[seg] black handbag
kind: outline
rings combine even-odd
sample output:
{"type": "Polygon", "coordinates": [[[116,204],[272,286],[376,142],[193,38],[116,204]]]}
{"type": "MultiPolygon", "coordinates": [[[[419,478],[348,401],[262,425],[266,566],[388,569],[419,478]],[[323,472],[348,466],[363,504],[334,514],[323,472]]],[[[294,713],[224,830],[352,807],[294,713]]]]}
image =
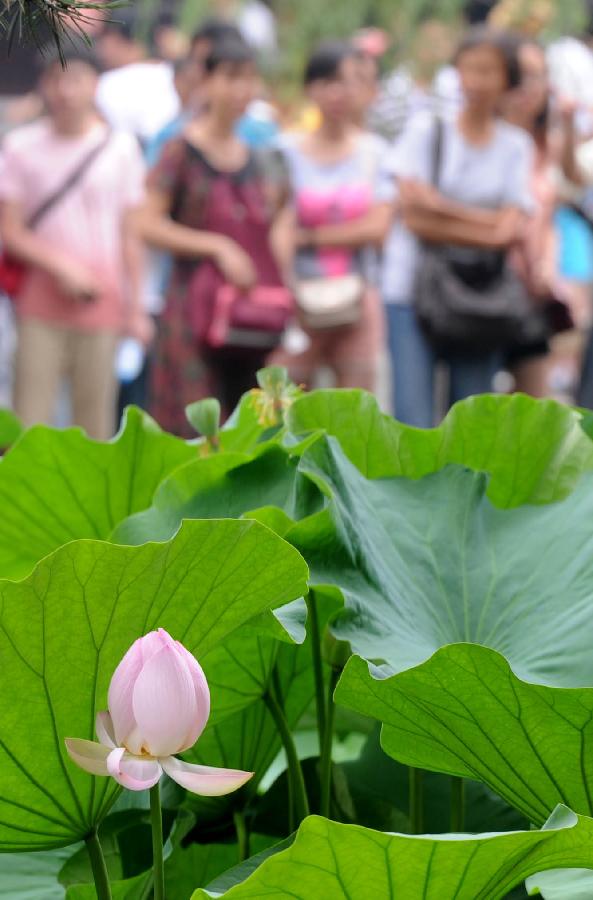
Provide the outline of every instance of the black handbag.
{"type": "MultiPolygon", "coordinates": [[[[544,316],[536,314],[525,286],[509,265],[506,252],[479,248],[434,244],[426,243],[422,245],[415,288],[415,307],[418,318],[426,334],[434,344],[445,349],[456,348],[481,352],[512,345],[533,343],[546,338],[547,329],[544,316]]],[[[432,178],[432,184],[439,188],[444,138],[444,123],[436,116],[432,178]]]]}

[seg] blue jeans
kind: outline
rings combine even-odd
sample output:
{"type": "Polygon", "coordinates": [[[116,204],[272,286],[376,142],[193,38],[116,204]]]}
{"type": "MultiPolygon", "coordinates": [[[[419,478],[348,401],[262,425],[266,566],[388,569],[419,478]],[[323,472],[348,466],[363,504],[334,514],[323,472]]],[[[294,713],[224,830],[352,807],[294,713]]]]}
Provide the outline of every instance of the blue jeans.
{"type": "Polygon", "coordinates": [[[483,353],[479,355],[454,353],[439,356],[421,329],[412,304],[400,305],[387,303],[386,310],[393,381],[394,415],[400,421],[417,427],[430,428],[436,424],[435,393],[434,387],[436,365],[440,360],[447,365],[449,374],[447,408],[459,400],[475,394],[485,393],[491,390],[494,376],[501,367],[503,354],[497,352],[483,353]]]}

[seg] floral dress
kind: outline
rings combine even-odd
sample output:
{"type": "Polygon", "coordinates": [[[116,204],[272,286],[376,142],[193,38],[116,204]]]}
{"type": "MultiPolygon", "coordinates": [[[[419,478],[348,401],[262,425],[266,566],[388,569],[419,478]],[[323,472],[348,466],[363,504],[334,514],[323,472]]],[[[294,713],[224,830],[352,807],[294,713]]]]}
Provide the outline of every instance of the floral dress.
{"type": "MultiPolygon", "coordinates": [[[[255,386],[255,372],[265,364],[268,351],[250,348],[213,350],[200,344],[190,324],[189,307],[189,287],[199,261],[183,258],[175,258],[164,311],[159,321],[152,374],[150,412],[161,426],[170,432],[185,437],[195,436],[185,417],[185,408],[190,403],[211,396],[219,398],[225,418],[230,413],[244,392],[255,386]]],[[[273,164],[272,158],[251,151],[245,165],[232,172],[216,170],[199,149],[182,137],[167,143],[159,162],[149,175],[149,187],[167,193],[171,199],[171,218],[178,223],[202,231],[205,202],[219,179],[230,180],[241,189],[260,198],[262,214],[267,216],[271,226],[280,197],[278,166],[273,164]]]]}

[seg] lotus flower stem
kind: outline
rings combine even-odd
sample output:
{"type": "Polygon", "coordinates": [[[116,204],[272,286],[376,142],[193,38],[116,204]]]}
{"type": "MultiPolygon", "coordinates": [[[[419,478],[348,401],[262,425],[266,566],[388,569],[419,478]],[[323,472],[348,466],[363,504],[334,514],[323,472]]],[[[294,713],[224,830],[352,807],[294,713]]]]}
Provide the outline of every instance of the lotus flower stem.
{"type": "Polygon", "coordinates": [[[264,700],[273,718],[286,754],[289,778],[292,778],[294,794],[294,803],[297,825],[309,815],[309,806],[305,783],[293,736],[287,722],[281,703],[277,700],[273,690],[268,690],[264,696],[264,700]]]}
{"type": "Polygon", "coordinates": [[[233,815],[233,819],[235,827],[239,850],[239,862],[243,862],[250,857],[250,836],[243,810],[236,810],[233,815]]]}
{"type": "Polygon", "coordinates": [[[317,601],[314,592],[310,591],[306,599],[308,614],[308,622],[310,629],[316,700],[317,723],[320,749],[323,745],[326,724],[325,719],[325,694],[321,642],[317,601]]]}
{"type": "Polygon", "coordinates": [[[152,833],[153,865],[154,889],[154,900],[164,900],[165,896],[164,873],[163,846],[163,834],[162,817],[160,793],[160,784],[158,781],[150,790],[150,802],[152,833]]]}
{"type": "Polygon", "coordinates": [[[424,830],[424,815],[423,802],[424,798],[423,783],[423,778],[424,772],[420,769],[408,767],[409,779],[409,815],[411,830],[411,834],[422,834],[424,830]]]}
{"type": "Polygon", "coordinates": [[[320,766],[321,799],[320,814],[326,818],[330,818],[332,775],[332,755],[335,709],[334,692],[341,673],[337,670],[332,668],[328,687],[324,737],[321,751],[320,766]]]}
{"type": "Polygon", "coordinates": [[[458,833],[462,832],[464,828],[464,818],[465,788],[464,779],[460,777],[452,776],[451,781],[450,818],[450,828],[451,832],[458,833]]]}
{"type": "Polygon", "coordinates": [[[112,900],[112,896],[108,873],[102,848],[98,835],[96,828],[85,840],[90,860],[98,900],[112,900]]]}

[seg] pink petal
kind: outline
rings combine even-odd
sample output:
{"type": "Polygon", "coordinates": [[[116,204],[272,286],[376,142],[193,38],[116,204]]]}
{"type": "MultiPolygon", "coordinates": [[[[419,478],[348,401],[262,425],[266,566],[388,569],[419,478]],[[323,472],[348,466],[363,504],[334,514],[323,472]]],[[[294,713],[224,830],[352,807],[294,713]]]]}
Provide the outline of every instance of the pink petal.
{"type": "Polygon", "coordinates": [[[142,749],[153,757],[168,756],[179,751],[187,737],[191,732],[198,715],[193,681],[188,666],[174,646],[164,645],[143,667],[136,681],[133,694],[133,711],[142,739],[142,749]]]}
{"type": "Polygon", "coordinates": [[[152,788],[159,780],[163,770],[157,760],[138,758],[126,752],[125,748],[116,748],[109,753],[107,760],[107,768],[110,775],[123,787],[135,791],[140,791],[152,788]]]}
{"type": "Polygon", "coordinates": [[[145,663],[168,643],[173,643],[173,640],[163,628],[147,633],[140,641],[140,647],[142,654],[143,663],[145,663]]]}
{"type": "Polygon", "coordinates": [[[141,644],[142,638],[134,642],[117,667],[111,680],[108,695],[108,705],[113,723],[115,740],[118,745],[125,744],[128,736],[133,730],[136,724],[133,712],[133,691],[136,680],[142,668],[143,662],[141,644]]]}
{"type": "Polygon", "coordinates": [[[175,643],[178,650],[187,664],[193,681],[196,698],[197,715],[187,736],[183,746],[178,752],[192,747],[202,733],[207,723],[210,712],[210,693],[208,683],[202,668],[194,657],[181,643],[176,641],[175,643]]]}
{"type": "Polygon", "coordinates": [[[240,788],[252,777],[254,773],[237,770],[189,764],[170,756],[159,760],[162,767],[169,777],[190,792],[203,796],[222,796],[233,792],[240,788]]]}
{"type": "Polygon", "coordinates": [[[105,711],[97,712],[95,727],[96,732],[100,742],[104,746],[110,749],[114,749],[116,746],[113,722],[109,712],[105,711]]]}
{"type": "Polygon", "coordinates": [[[109,775],[107,764],[107,759],[110,753],[109,749],[98,743],[91,741],[79,739],[71,739],[67,738],[65,741],[66,748],[70,757],[79,767],[93,775],[104,776],[109,775]]]}

